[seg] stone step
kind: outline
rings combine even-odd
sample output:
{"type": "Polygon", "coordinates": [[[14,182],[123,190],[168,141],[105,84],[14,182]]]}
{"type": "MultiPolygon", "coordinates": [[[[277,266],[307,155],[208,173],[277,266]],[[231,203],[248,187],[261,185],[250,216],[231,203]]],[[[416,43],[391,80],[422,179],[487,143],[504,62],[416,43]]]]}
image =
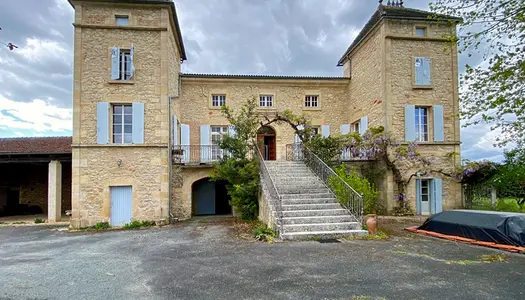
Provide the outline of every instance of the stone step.
{"type": "Polygon", "coordinates": [[[267,168],[269,171],[270,172],[276,171],[283,172],[309,172],[311,171],[310,168],[309,168],[305,166],[267,166],[267,168]]]}
{"type": "Polygon", "coordinates": [[[320,204],[333,203],[337,203],[338,205],[339,201],[337,199],[332,197],[333,198],[309,198],[301,199],[303,198],[293,199],[283,199],[282,202],[283,205],[290,205],[311,204],[320,204]]]}
{"type": "Polygon", "coordinates": [[[329,193],[329,190],[325,187],[295,187],[291,186],[293,187],[285,187],[277,188],[278,192],[282,195],[297,194],[316,194],[329,193]]]}
{"type": "Polygon", "coordinates": [[[317,178],[314,173],[310,172],[306,172],[300,173],[301,172],[282,173],[278,172],[272,173],[270,170],[269,173],[272,178],[272,179],[287,178],[306,177],[313,177],[317,178]]]}
{"type": "Polygon", "coordinates": [[[320,223],[298,224],[287,224],[283,225],[283,233],[298,232],[304,232],[325,231],[330,231],[353,230],[359,230],[362,228],[358,222],[342,222],[340,223],[320,223]]]}
{"type": "Polygon", "coordinates": [[[306,210],[317,210],[336,209],[340,209],[342,208],[340,204],[338,202],[328,203],[305,204],[286,204],[289,202],[285,202],[281,204],[283,212],[284,211],[294,211],[299,210],[297,211],[306,210]]]}
{"type": "Polygon", "coordinates": [[[304,162],[300,161],[265,161],[265,164],[268,166],[306,166],[304,162]]]}
{"type": "Polygon", "coordinates": [[[326,188],[326,187],[323,183],[319,181],[313,182],[288,182],[276,181],[275,184],[278,190],[282,189],[284,190],[294,188],[299,188],[307,190],[310,189],[319,189],[326,188]]]}
{"type": "Polygon", "coordinates": [[[349,213],[346,209],[342,209],[340,208],[338,209],[325,209],[303,210],[297,210],[283,211],[282,213],[284,218],[285,217],[301,217],[322,216],[332,216],[349,215],[349,213]]]}
{"type": "Polygon", "coordinates": [[[347,215],[323,216],[313,216],[291,217],[283,217],[282,221],[284,225],[295,224],[337,224],[342,223],[351,222],[355,221],[354,217],[348,214],[347,215]]]}
{"type": "Polygon", "coordinates": [[[356,229],[358,230],[349,230],[327,231],[318,231],[292,232],[284,233],[280,236],[284,240],[309,240],[316,239],[320,240],[329,239],[337,239],[346,237],[361,236],[366,236],[368,231],[356,229]]]}
{"type": "Polygon", "coordinates": [[[310,176],[293,177],[287,176],[283,176],[278,178],[272,177],[272,179],[278,179],[278,182],[283,183],[299,183],[306,182],[310,183],[310,182],[314,183],[315,182],[323,182],[317,177],[312,175],[310,176]]]}
{"type": "Polygon", "coordinates": [[[322,193],[308,193],[297,195],[299,194],[285,194],[281,195],[281,196],[283,200],[290,199],[303,199],[328,198],[332,198],[334,197],[332,193],[326,192],[322,193]]]}

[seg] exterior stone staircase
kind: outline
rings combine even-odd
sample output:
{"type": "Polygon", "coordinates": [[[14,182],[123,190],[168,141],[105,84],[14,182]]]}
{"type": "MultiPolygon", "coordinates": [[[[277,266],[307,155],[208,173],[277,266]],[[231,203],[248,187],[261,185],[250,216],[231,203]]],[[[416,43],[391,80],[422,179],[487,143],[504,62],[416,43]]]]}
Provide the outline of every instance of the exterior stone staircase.
{"type": "MultiPolygon", "coordinates": [[[[344,208],[340,204],[324,183],[301,161],[265,161],[269,173],[282,199],[282,218],[283,228],[281,238],[288,240],[302,240],[315,238],[322,239],[332,239],[350,236],[358,236],[367,235],[366,231],[362,230],[362,225],[344,208]]],[[[278,211],[273,211],[274,216],[278,219],[278,211]]],[[[273,209],[278,210],[278,204],[273,209]]]]}

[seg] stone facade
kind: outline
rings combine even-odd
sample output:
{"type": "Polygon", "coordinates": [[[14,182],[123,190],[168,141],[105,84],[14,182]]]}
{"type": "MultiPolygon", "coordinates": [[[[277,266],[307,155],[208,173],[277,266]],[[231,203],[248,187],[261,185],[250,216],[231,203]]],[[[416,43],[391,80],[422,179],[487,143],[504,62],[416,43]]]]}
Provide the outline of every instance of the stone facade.
{"type": "MultiPolygon", "coordinates": [[[[185,56],[174,7],[171,2],[139,0],[114,2],[72,0],[75,11],[75,44],[72,188],[73,227],[87,226],[110,219],[110,186],[133,186],[132,219],[153,220],[172,218],[185,219],[192,217],[192,186],[195,181],[209,176],[210,166],[177,166],[170,162],[170,147],[181,143],[181,124],[189,125],[190,144],[199,146],[201,139],[200,125],[228,125],[220,110],[211,105],[212,94],[225,95],[228,107],[239,108],[247,99],[272,94],[274,103],[271,108],[259,108],[261,115],[289,109],[298,114],[305,113],[316,127],[329,126],[330,135],[340,134],[341,125],[353,124],[367,115],[369,127],[382,126],[400,141],[404,140],[404,104],[428,106],[439,104],[444,108],[444,142],[425,142],[421,147],[421,152],[436,159],[436,165],[445,172],[451,171],[459,165],[460,157],[450,153],[459,152],[458,86],[457,77],[457,50],[451,46],[444,52],[445,44],[441,34],[455,31],[454,25],[419,20],[381,19],[340,62],[344,76],[335,78],[263,76],[213,76],[185,74],[180,76],[181,63],[185,56]],[[140,144],[97,144],[97,102],[106,102],[110,104],[144,103],[144,142],[140,144]],[[132,79],[126,82],[110,80],[112,47],[129,48],[134,45],[134,60],[135,72],[132,79]],[[414,87],[414,56],[431,56],[432,85],[424,88],[414,87]],[[308,94],[319,96],[319,107],[305,107],[305,98],[308,94]],[[115,26],[115,16],[128,16],[127,26],[115,26]],[[426,36],[415,36],[416,27],[425,27],[426,36]],[[172,122],[176,115],[177,123],[172,122]]],[[[276,156],[278,160],[286,158],[286,145],[293,143],[295,134],[289,126],[271,125],[276,134],[276,156]]],[[[445,209],[460,207],[460,184],[444,178],[443,187],[443,203],[445,209]]],[[[396,191],[392,175],[387,172],[384,179],[380,182],[382,200],[389,212],[394,208],[396,191]]],[[[415,185],[412,181],[408,188],[407,197],[415,207],[415,185]]],[[[109,125],[113,120],[109,112],[109,125]]]]}

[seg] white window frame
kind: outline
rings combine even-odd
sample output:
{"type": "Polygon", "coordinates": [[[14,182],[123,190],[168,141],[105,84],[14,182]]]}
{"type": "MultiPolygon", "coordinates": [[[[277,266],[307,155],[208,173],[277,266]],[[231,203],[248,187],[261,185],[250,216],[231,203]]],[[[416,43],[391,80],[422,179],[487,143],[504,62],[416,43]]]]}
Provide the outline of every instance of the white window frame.
{"type": "Polygon", "coordinates": [[[132,130],[133,124],[133,109],[131,104],[112,104],[112,142],[115,144],[131,144],[133,141],[133,135],[132,130]],[[117,117],[120,117],[121,121],[120,122],[116,122],[117,117]],[[120,126],[120,130],[115,130],[116,126],[120,126]],[[117,108],[120,108],[120,113],[116,112],[117,108]],[[126,133],[126,127],[130,132],[126,133]],[[117,140],[117,136],[120,136],[120,140],[117,140]],[[128,117],[128,122],[126,122],[126,117],[128,117]]]}
{"type": "Polygon", "coordinates": [[[415,117],[415,127],[416,141],[422,142],[426,142],[429,141],[429,134],[430,130],[429,129],[429,113],[430,111],[428,107],[420,106],[416,106],[414,111],[415,117]]]}
{"type": "Polygon", "coordinates": [[[319,107],[319,95],[306,95],[305,98],[305,107],[309,108],[312,107],[319,107]]]}
{"type": "Polygon", "coordinates": [[[426,37],[427,35],[427,28],[425,27],[419,27],[419,26],[415,28],[415,36],[420,37],[426,37]],[[420,35],[422,34],[418,34],[422,32],[424,34],[420,35]]]}
{"type": "Polygon", "coordinates": [[[351,130],[352,134],[354,132],[360,133],[360,121],[358,121],[351,124],[351,130]]]}
{"type": "Polygon", "coordinates": [[[421,185],[419,193],[420,193],[421,201],[422,202],[430,202],[431,200],[430,185],[431,187],[431,179],[421,179],[421,185]],[[426,193],[424,192],[426,189],[426,193]]]}
{"type": "Polygon", "coordinates": [[[131,72],[132,65],[131,54],[131,50],[127,49],[120,49],[119,56],[119,61],[120,67],[119,78],[118,80],[126,81],[130,81],[132,76],[132,70],[131,72]]]}
{"type": "Polygon", "coordinates": [[[225,135],[229,134],[228,131],[228,126],[214,125],[210,127],[210,144],[212,148],[211,150],[212,158],[211,156],[212,161],[217,161],[221,159],[223,157],[224,153],[223,149],[220,148],[219,144],[225,135]]]}
{"type": "Polygon", "coordinates": [[[128,26],[129,24],[129,16],[123,15],[116,15],[115,18],[115,24],[118,26],[128,26]]]}
{"type": "Polygon", "coordinates": [[[226,95],[224,94],[213,94],[212,97],[212,107],[221,107],[226,105],[226,95]]]}
{"type": "Polygon", "coordinates": [[[260,101],[259,103],[260,107],[273,107],[273,95],[260,95],[260,101]]]}

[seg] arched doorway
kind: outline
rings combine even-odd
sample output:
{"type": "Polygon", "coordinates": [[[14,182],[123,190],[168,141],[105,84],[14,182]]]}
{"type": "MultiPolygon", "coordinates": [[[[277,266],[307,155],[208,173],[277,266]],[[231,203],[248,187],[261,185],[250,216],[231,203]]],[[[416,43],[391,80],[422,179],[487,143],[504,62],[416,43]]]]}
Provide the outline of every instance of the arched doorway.
{"type": "Polygon", "coordinates": [[[268,126],[263,126],[258,130],[257,135],[257,143],[261,152],[261,154],[265,160],[276,160],[276,137],[275,130],[268,126]]]}
{"type": "Polygon", "coordinates": [[[193,183],[192,188],[192,214],[197,216],[200,215],[229,215],[233,213],[230,205],[230,196],[227,194],[225,181],[220,181],[214,182],[209,180],[209,178],[204,178],[193,183]]]}

